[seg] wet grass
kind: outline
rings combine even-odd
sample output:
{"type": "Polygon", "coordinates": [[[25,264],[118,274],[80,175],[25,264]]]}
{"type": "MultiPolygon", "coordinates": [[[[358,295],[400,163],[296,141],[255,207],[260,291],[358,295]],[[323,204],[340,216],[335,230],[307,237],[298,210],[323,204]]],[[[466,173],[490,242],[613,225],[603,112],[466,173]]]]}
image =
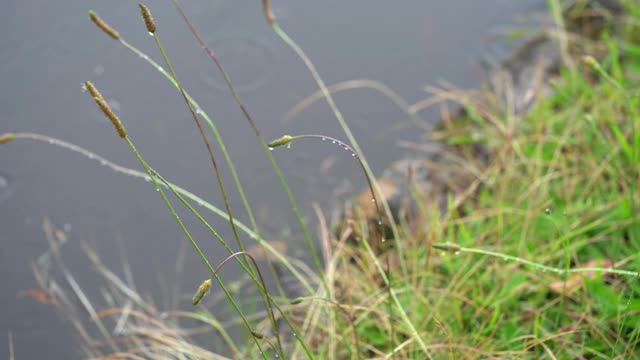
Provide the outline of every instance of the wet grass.
{"type": "MultiPolygon", "coordinates": [[[[153,35],[169,72],[127,42],[92,12],[90,19],[106,33],[156,69],[178,90],[194,119],[212,161],[216,178],[221,179],[207,135],[213,134],[232,174],[252,226],[247,226],[236,220],[225,197],[224,210],[161,177],[144,159],[125,130],[127,119],[119,120],[90,82],[84,85],[139,161],[144,172],[125,168],[70,143],[36,134],[14,133],[0,135],[0,144],[26,139],[42,141],[77,152],[117,171],[152,183],[210,272],[191,276],[205,282],[178,305],[194,303],[196,310],[159,310],[153,299],[140,295],[125,264],[124,280],[102,264],[98,253],[86,245],[84,250],[101,279],[104,299],[90,299],[61,259],[60,248],[65,242],[64,233],[46,222],[45,230],[52,249],[37,261],[34,268],[39,284],[81,337],[84,354],[91,358],[215,359],[220,358],[396,358],[400,359],[451,358],[636,358],[640,347],[640,160],[640,49],[637,45],[640,6],[631,3],[621,31],[604,35],[597,41],[599,60],[563,48],[563,55],[577,65],[565,70],[554,85],[555,95],[539,101],[525,117],[494,111],[459,94],[452,96],[466,105],[468,117],[445,123],[432,137],[447,144],[469,173],[467,188],[447,193],[427,194],[409,181],[410,195],[416,204],[407,220],[390,221],[392,210],[331,95],[342,87],[326,86],[308,56],[279,26],[270,10],[268,0],[263,2],[266,21],[306,64],[320,90],[313,100],[326,99],[349,141],[327,138],[356,156],[369,184],[367,199],[374,199],[375,212],[353,211],[335,228],[331,228],[320,211],[316,212],[321,229],[322,260],[315,254],[316,274],[295,260],[284,256],[262,238],[232,162],[214,123],[179,82],[157,36],[153,35]],[[202,222],[230,255],[214,269],[174,209],[174,201],[202,222]],[[294,275],[296,284],[278,283],[278,295],[266,287],[254,259],[260,255],[269,260],[266,265],[278,280],[286,271],[294,275]],[[238,249],[234,249],[204,219],[202,208],[230,221],[238,249]],[[217,275],[227,261],[236,261],[244,271],[237,281],[225,284],[217,275]],[[208,310],[214,303],[231,303],[236,318],[222,321],[208,310]],[[263,306],[249,312],[242,290],[251,285],[263,306]],[[245,248],[248,239],[257,241],[270,255],[245,248]],[[490,161],[480,162],[473,153],[481,145],[490,161]],[[444,213],[437,199],[447,204],[444,213]],[[210,128],[205,132],[200,119],[210,128]]],[[[231,95],[251,125],[290,200],[312,252],[316,250],[295,201],[253,118],[241,101],[213,51],[207,48],[214,64],[228,82],[231,95]]],[[[419,104],[411,105],[384,87],[364,81],[388,95],[414,119],[419,104]]],[[[324,138],[320,135],[300,135],[276,140],[272,147],[303,138],[324,138]]],[[[148,32],[156,34],[156,26],[143,6],[142,11],[148,32]]],[[[224,195],[225,188],[220,179],[218,186],[224,195]]]]}
{"type": "MultiPolygon", "coordinates": [[[[608,48],[600,63],[591,57],[582,58],[573,73],[566,69],[555,85],[555,95],[538,102],[529,114],[521,118],[492,112],[480,112],[487,106],[467,102],[469,116],[447,124],[434,136],[456,147],[462,153],[479,143],[485,147],[491,158],[482,177],[476,180],[477,190],[471,201],[457,202],[452,194],[446,214],[441,217],[422,211],[429,225],[415,232],[403,227],[402,238],[410,276],[395,278],[395,290],[433,358],[553,358],[622,359],[637,358],[640,341],[640,218],[638,214],[640,197],[640,141],[638,112],[640,83],[638,47],[629,40],[638,34],[635,24],[618,36],[605,36],[599,44],[608,48]]],[[[388,358],[395,349],[398,358],[425,358],[425,354],[408,328],[398,318],[387,318],[382,304],[386,295],[369,260],[371,251],[364,240],[362,246],[350,249],[336,273],[336,280],[346,302],[371,305],[361,308],[354,305],[357,329],[367,357],[388,358]],[[388,322],[396,322],[395,338],[389,339],[388,322]]],[[[637,24],[638,17],[625,19],[637,24]]]]}

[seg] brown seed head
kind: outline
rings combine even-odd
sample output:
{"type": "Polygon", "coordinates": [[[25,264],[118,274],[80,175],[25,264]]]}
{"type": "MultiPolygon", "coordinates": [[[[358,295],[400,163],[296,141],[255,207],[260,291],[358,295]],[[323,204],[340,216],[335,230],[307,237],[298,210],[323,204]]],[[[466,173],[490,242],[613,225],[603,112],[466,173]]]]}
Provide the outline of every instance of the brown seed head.
{"type": "Polygon", "coordinates": [[[83,90],[84,90],[90,93],[90,95],[94,98],[99,98],[104,99],[101,93],[95,87],[93,83],[89,81],[85,81],[85,83],[83,83],[83,90]]]}
{"type": "Polygon", "coordinates": [[[115,40],[119,40],[120,38],[120,34],[114,29],[105,22],[92,10],[90,10],[89,13],[89,17],[92,22],[105,33],[109,36],[115,40]]]}
{"type": "Polygon", "coordinates": [[[5,133],[0,135],[0,144],[3,144],[9,142],[15,138],[15,134],[11,133],[5,133]]]}
{"type": "Polygon", "coordinates": [[[85,81],[84,85],[84,89],[88,91],[94,99],[97,105],[102,111],[107,118],[111,121],[116,130],[118,134],[121,138],[126,138],[127,134],[126,130],[117,115],[113,111],[110,107],[107,102],[102,95],[93,84],[93,83],[89,81],[85,81]]]}
{"type": "Polygon", "coordinates": [[[141,12],[145,25],[149,33],[154,34],[155,34],[156,30],[156,25],[154,20],[149,9],[145,4],[139,3],[140,12],[141,12]]]}

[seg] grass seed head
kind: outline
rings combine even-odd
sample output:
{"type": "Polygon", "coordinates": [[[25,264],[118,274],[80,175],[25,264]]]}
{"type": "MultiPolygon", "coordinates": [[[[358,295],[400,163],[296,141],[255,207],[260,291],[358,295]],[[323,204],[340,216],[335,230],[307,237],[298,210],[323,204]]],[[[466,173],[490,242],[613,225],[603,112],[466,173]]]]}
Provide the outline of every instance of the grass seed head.
{"type": "Polygon", "coordinates": [[[117,115],[113,111],[110,107],[107,102],[102,95],[93,84],[93,83],[89,81],[85,81],[84,85],[84,89],[89,92],[94,99],[97,105],[102,111],[106,117],[110,120],[121,138],[126,138],[127,134],[126,130],[117,115]]]}
{"type": "Polygon", "coordinates": [[[15,134],[11,133],[5,133],[0,135],[0,144],[3,144],[9,142],[15,138],[15,134]]]}
{"type": "Polygon", "coordinates": [[[89,17],[92,22],[105,33],[109,36],[115,40],[120,40],[120,34],[114,29],[100,18],[93,10],[89,10],[89,17]]]}
{"type": "Polygon", "coordinates": [[[286,145],[290,143],[293,139],[293,137],[289,135],[285,135],[269,143],[268,146],[270,148],[274,148],[286,145]]]}
{"type": "Polygon", "coordinates": [[[209,279],[205,280],[199,287],[192,300],[192,304],[195,305],[199,304],[203,297],[207,294],[211,287],[212,283],[212,281],[210,277],[209,279]]]}
{"type": "Polygon", "coordinates": [[[149,33],[154,34],[155,34],[156,30],[156,25],[152,15],[149,9],[145,4],[139,3],[139,5],[140,11],[144,21],[146,27],[149,33]]]}

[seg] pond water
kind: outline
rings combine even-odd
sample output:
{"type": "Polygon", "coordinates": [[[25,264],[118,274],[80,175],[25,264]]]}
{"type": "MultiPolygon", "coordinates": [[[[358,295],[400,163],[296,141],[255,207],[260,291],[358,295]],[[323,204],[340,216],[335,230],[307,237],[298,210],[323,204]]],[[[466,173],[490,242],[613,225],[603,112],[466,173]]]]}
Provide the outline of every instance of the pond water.
{"type": "MultiPolygon", "coordinates": [[[[88,5],[120,31],[124,38],[157,59],[161,59],[152,39],[145,31],[134,2],[30,1],[8,0],[0,13],[0,131],[29,131],[50,135],[88,148],[122,165],[138,168],[134,157],[81,88],[82,81],[93,80],[120,116],[141,152],[163,175],[222,207],[222,200],[206,153],[183,101],[171,86],[145,63],[96,29],[88,20],[88,5]]],[[[118,243],[122,243],[141,289],[152,290],[160,277],[173,271],[177,249],[185,240],[157,194],[147,183],[116,174],[97,163],[73,153],[41,143],[18,141],[0,147],[0,270],[3,276],[0,294],[0,358],[7,357],[7,333],[12,333],[16,359],[77,357],[70,333],[49,306],[21,293],[36,286],[29,264],[48,247],[42,229],[43,218],[68,231],[70,253],[65,259],[82,284],[89,284],[94,277],[77,249],[83,240],[94,244],[108,265],[120,266],[118,243]]],[[[487,38],[505,24],[513,23],[516,15],[544,9],[542,0],[345,1],[312,1],[272,0],[280,25],[302,45],[328,84],[354,79],[372,79],[388,85],[412,104],[429,96],[423,89],[444,80],[462,88],[476,86],[479,80],[478,58],[483,55],[487,38]]],[[[263,20],[259,1],[195,0],[183,4],[200,32],[227,68],[266,140],[286,134],[319,133],[346,139],[325,101],[317,102],[290,120],[285,119],[286,112],[318,88],[300,60],[280,41],[263,20]]],[[[286,197],[255,137],[213,66],[187,30],[170,1],[149,3],[158,24],[158,33],[184,85],[212,117],[223,136],[266,238],[286,238],[292,255],[305,258],[305,248],[286,197]]],[[[334,193],[351,195],[365,185],[353,158],[326,143],[306,140],[274,153],[314,234],[317,227],[311,204],[318,201],[329,214],[334,193]]],[[[422,141],[425,131],[415,126],[391,101],[369,88],[337,93],[337,103],[377,174],[406,151],[397,145],[397,140],[422,141]]],[[[187,220],[213,262],[222,260],[222,252],[199,225],[187,220]]],[[[183,286],[193,290],[207,271],[189,251],[184,274],[197,274],[183,286]]],[[[232,239],[230,229],[223,219],[207,216],[225,239],[232,239]]],[[[237,192],[231,191],[231,206],[242,221],[247,222],[237,192]]],[[[419,113],[428,125],[437,119],[437,108],[419,113]]],[[[234,187],[226,166],[221,166],[228,189],[234,187]]]]}

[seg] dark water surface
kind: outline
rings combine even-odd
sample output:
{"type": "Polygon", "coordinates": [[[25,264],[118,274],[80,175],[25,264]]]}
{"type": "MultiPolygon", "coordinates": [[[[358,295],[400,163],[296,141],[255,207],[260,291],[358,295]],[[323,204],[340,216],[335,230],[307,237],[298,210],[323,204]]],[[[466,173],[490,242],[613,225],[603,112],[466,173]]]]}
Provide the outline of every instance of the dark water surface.
{"type": "MultiPolygon", "coordinates": [[[[148,161],[168,178],[223,207],[206,153],[183,102],[173,88],[153,69],[95,28],[87,19],[90,5],[129,41],[157,60],[161,59],[151,37],[145,32],[134,2],[34,1],[5,0],[0,15],[0,131],[31,131],[54,136],[88,148],[120,164],[138,168],[135,158],[80,88],[82,81],[93,80],[121,117],[132,138],[148,161]]],[[[41,226],[45,217],[70,233],[66,261],[84,286],[94,278],[77,248],[80,241],[94,242],[108,265],[120,266],[116,238],[123,242],[140,289],[152,290],[160,277],[173,271],[176,252],[184,237],[149,184],[114,173],[99,164],[71,152],[40,143],[17,141],[0,148],[0,358],[7,358],[7,334],[12,332],[17,359],[77,357],[71,335],[50,307],[20,293],[36,286],[29,264],[47,248],[41,226]]],[[[314,61],[327,84],[352,79],[373,79],[392,87],[412,104],[428,96],[422,88],[445,80],[463,88],[478,84],[478,67],[474,65],[489,33],[514,20],[514,15],[540,8],[541,0],[327,1],[273,0],[281,26],[300,43],[314,61]]],[[[320,133],[345,138],[326,103],[320,101],[287,123],[282,119],[289,108],[318,89],[300,60],[279,40],[263,20],[259,1],[183,1],[188,14],[231,74],[244,101],[267,140],[289,133],[320,133]]],[[[150,2],[160,36],[183,83],[218,124],[266,238],[286,237],[294,254],[305,251],[286,198],[250,128],[229,95],[220,76],[193,39],[169,1],[150,2]]],[[[350,195],[365,184],[351,157],[326,143],[304,140],[274,153],[304,214],[315,231],[311,202],[318,201],[329,212],[332,194],[343,187],[350,195]],[[328,172],[321,170],[323,161],[334,156],[335,162],[328,172]]],[[[404,151],[395,144],[399,138],[418,142],[423,135],[394,104],[374,91],[365,89],[339,93],[335,98],[376,173],[380,173],[388,163],[401,157],[404,151]]],[[[183,288],[194,290],[207,270],[189,251],[183,288]]],[[[222,252],[199,225],[187,220],[213,262],[221,261],[222,252]]],[[[232,239],[228,225],[220,217],[207,217],[225,238],[232,239]]],[[[243,222],[248,223],[237,194],[231,191],[232,208],[243,222]]],[[[437,117],[436,109],[423,111],[420,115],[432,123],[437,117]]],[[[230,176],[224,176],[228,189],[234,188],[230,176]]]]}

